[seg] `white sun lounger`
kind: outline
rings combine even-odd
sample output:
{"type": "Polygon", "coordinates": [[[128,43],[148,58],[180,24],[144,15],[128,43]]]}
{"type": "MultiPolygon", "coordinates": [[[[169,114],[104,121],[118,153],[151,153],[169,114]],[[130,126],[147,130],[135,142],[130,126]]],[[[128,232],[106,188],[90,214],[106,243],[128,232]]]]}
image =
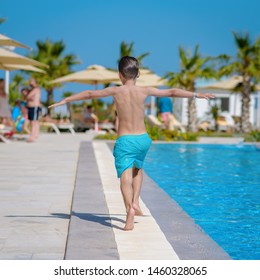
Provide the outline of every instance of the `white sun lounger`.
{"type": "Polygon", "coordinates": [[[66,129],[70,131],[72,135],[75,135],[74,126],[73,124],[57,124],[57,125],[51,122],[40,122],[40,125],[43,126],[52,128],[56,133],[57,134],[59,135],[60,133],[60,129],[66,129]]]}
{"type": "Polygon", "coordinates": [[[7,127],[4,125],[0,124],[0,138],[1,142],[5,143],[9,143],[10,142],[4,135],[4,134],[12,131],[12,128],[11,127],[7,127]]]}

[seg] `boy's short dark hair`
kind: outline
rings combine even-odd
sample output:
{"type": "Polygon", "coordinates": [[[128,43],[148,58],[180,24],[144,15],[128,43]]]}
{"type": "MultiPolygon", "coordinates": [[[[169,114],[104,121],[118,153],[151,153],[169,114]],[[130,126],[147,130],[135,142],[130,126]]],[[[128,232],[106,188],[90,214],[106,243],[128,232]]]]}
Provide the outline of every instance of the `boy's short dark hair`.
{"type": "Polygon", "coordinates": [[[118,69],[124,78],[129,79],[136,79],[138,75],[139,71],[139,64],[136,58],[128,56],[125,56],[121,58],[118,65],[118,69]]]}

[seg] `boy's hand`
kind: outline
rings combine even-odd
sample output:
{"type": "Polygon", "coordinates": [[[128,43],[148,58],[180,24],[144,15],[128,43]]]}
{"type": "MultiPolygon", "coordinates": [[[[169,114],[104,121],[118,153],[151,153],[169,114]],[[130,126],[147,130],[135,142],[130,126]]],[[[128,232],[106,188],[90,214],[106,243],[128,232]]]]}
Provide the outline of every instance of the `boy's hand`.
{"type": "Polygon", "coordinates": [[[204,99],[208,99],[206,100],[213,99],[215,98],[215,95],[211,94],[205,94],[197,93],[197,98],[204,99]]]}
{"type": "Polygon", "coordinates": [[[57,103],[51,104],[53,105],[48,106],[48,108],[51,108],[63,105],[67,103],[65,99],[63,99],[63,100],[57,103]]]}

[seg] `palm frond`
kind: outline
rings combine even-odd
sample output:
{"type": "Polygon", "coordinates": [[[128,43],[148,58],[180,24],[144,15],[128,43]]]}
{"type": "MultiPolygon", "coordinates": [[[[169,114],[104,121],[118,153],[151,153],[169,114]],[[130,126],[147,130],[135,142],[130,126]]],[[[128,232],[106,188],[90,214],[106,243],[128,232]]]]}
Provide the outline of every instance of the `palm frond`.
{"type": "Polygon", "coordinates": [[[143,59],[150,54],[150,52],[146,52],[146,53],[140,55],[135,58],[140,62],[142,62],[143,59]]]}
{"type": "Polygon", "coordinates": [[[242,49],[246,49],[251,45],[249,35],[248,33],[243,34],[239,34],[233,31],[233,33],[232,31],[235,41],[235,42],[238,48],[242,50],[242,49]]]}
{"type": "Polygon", "coordinates": [[[4,23],[6,20],[5,18],[0,18],[0,24],[4,23]]]}
{"type": "Polygon", "coordinates": [[[185,48],[179,47],[179,54],[181,63],[181,67],[186,68],[188,63],[188,58],[186,53],[184,49],[185,48]]]}

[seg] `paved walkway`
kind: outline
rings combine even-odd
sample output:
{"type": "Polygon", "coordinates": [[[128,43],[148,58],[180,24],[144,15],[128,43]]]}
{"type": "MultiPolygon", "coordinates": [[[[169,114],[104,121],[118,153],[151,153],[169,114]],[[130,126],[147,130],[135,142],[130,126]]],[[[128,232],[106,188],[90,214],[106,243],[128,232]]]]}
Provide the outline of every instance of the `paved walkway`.
{"type": "Polygon", "coordinates": [[[79,142],[90,139],[86,134],[73,136],[69,134],[58,135],[52,134],[47,135],[41,135],[39,141],[35,143],[27,143],[22,141],[12,142],[8,144],[0,143],[0,214],[0,259],[63,259],[65,249],[70,213],[71,202],[77,165],[79,142]]]}
{"type": "Polygon", "coordinates": [[[90,141],[94,135],[80,134],[73,135],[67,134],[57,135],[47,134],[41,136],[38,142],[31,144],[23,142],[0,143],[0,152],[1,156],[0,167],[0,259],[172,259],[229,259],[228,255],[196,225],[190,217],[149,178],[145,174],[141,205],[146,216],[136,218],[135,230],[131,232],[124,232],[125,211],[119,189],[119,183],[115,173],[110,147],[103,141],[90,141]]]}

